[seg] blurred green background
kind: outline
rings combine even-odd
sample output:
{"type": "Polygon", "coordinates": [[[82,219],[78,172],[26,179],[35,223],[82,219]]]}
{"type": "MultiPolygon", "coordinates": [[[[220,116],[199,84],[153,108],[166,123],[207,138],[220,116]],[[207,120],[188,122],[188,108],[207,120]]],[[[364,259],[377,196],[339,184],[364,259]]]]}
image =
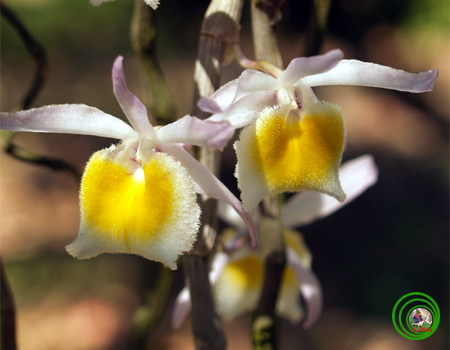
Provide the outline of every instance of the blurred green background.
{"type": "MultiPolygon", "coordinates": [[[[329,87],[317,89],[318,97],[341,105],[346,119],[348,143],[344,159],[350,159],[365,153],[373,154],[380,171],[379,183],[340,212],[301,229],[314,257],[313,269],[321,281],[324,293],[324,314],[309,332],[283,321],[281,331],[281,349],[448,349],[449,283],[449,198],[448,175],[449,67],[449,2],[445,0],[334,0],[331,7],[328,32],[322,52],[340,46],[347,57],[379,63],[414,72],[438,68],[439,75],[433,92],[419,95],[355,87],[329,87]],[[412,291],[424,292],[435,299],[441,309],[441,324],[436,334],[420,342],[403,339],[394,330],[391,320],[392,307],[401,296],[412,291]]],[[[125,349],[133,312],[156,283],[157,265],[134,256],[105,255],[86,261],[78,261],[66,254],[64,247],[76,237],[78,226],[78,185],[70,175],[19,162],[2,153],[0,185],[1,252],[17,305],[19,343],[23,349],[125,349]]],[[[142,99],[143,91],[138,66],[129,42],[129,27],[134,1],[118,0],[95,7],[86,0],[4,0],[49,54],[49,80],[32,107],[62,103],[83,103],[124,118],[112,92],[110,73],[113,60],[119,54],[125,56],[125,71],[130,89],[142,99]]],[[[163,68],[181,116],[189,112],[193,88],[192,78],[199,28],[209,1],[162,0],[156,13],[159,32],[158,46],[163,68]]],[[[1,18],[1,111],[17,109],[34,75],[34,65],[11,26],[1,18]]],[[[113,141],[88,136],[20,134],[16,142],[41,154],[65,159],[82,170],[90,154],[99,148],[109,146],[113,141]]],[[[312,1],[287,0],[282,9],[283,17],[277,28],[284,64],[301,55],[312,1]]],[[[188,321],[181,330],[170,330],[168,311],[160,327],[149,338],[149,349],[194,349],[188,321]]],[[[250,348],[248,316],[226,325],[230,349],[250,348]]],[[[227,147],[222,172],[223,181],[238,194],[233,174],[235,161],[232,148],[227,147]]],[[[245,4],[242,25],[242,44],[245,53],[252,58],[249,5],[245,4]]],[[[241,69],[234,63],[224,69],[224,82],[239,76],[241,69]]],[[[181,270],[176,276],[170,299],[174,297],[183,285],[181,270]]]]}

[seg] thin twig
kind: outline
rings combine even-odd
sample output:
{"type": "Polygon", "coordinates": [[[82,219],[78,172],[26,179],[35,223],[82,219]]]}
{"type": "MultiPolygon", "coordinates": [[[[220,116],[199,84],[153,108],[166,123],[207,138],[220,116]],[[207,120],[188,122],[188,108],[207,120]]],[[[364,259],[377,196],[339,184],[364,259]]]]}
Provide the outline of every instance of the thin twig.
{"type": "MultiPolygon", "coordinates": [[[[36,64],[36,72],[31,86],[23,98],[21,109],[24,110],[30,107],[42,89],[48,75],[48,69],[47,54],[41,45],[34,39],[30,33],[21,22],[3,2],[0,2],[0,7],[2,16],[7,19],[13,28],[18,34],[31,58],[36,64]]],[[[20,147],[14,144],[13,140],[15,133],[7,131],[3,131],[1,136],[5,144],[4,150],[13,157],[17,159],[25,162],[48,167],[53,170],[66,171],[73,175],[78,182],[81,178],[81,174],[76,167],[60,159],[50,158],[38,155],[30,151],[20,147]]]]}
{"type": "MultiPolygon", "coordinates": [[[[199,235],[192,252],[184,257],[184,265],[189,285],[192,304],[191,319],[191,325],[197,350],[216,349],[225,349],[226,341],[222,326],[215,311],[213,298],[208,276],[210,265],[210,259],[211,249],[214,244],[216,233],[216,205],[215,201],[198,196],[199,202],[202,208],[202,223],[199,235]]],[[[243,0],[213,0],[208,7],[202,26],[199,44],[198,57],[195,68],[195,82],[192,115],[203,118],[208,116],[197,107],[197,102],[200,97],[209,96],[219,87],[222,64],[226,45],[235,43],[238,39],[239,25],[243,4],[243,0]]],[[[219,151],[201,150],[199,157],[201,163],[210,169],[213,173],[217,174],[219,169],[219,151]]]]}
{"type": "Polygon", "coordinates": [[[4,350],[14,350],[17,348],[16,343],[16,330],[15,307],[14,302],[10,288],[6,276],[2,260],[0,257],[0,283],[1,311],[1,315],[0,319],[1,325],[1,340],[0,342],[1,346],[0,348],[4,350]]]}
{"type": "Polygon", "coordinates": [[[46,52],[40,44],[32,37],[30,33],[21,22],[2,1],[0,3],[0,7],[2,16],[9,21],[11,25],[17,32],[25,46],[28,53],[32,59],[36,64],[36,72],[31,86],[25,96],[22,103],[21,110],[29,109],[32,103],[40,92],[47,79],[48,73],[48,65],[46,52]]]}

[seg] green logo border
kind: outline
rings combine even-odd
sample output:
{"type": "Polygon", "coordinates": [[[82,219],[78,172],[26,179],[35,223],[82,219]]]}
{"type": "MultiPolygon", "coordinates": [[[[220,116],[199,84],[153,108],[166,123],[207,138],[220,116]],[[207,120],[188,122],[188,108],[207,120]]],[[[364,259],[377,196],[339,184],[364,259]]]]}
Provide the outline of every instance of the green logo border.
{"type": "Polygon", "coordinates": [[[440,322],[440,310],[435,300],[425,293],[413,292],[404,295],[395,303],[392,313],[392,318],[393,324],[398,333],[407,339],[416,340],[420,340],[425,339],[432,335],[437,329],[440,322]],[[419,307],[427,309],[431,314],[433,318],[432,332],[414,332],[409,322],[409,315],[412,310],[419,307]],[[407,306],[413,302],[413,306],[409,308],[408,312],[404,311],[407,306]],[[403,301],[403,303],[397,315],[397,309],[403,301]],[[402,315],[405,316],[406,313],[405,322],[402,322],[402,315]],[[405,300],[405,299],[413,297],[413,299],[405,300]],[[407,330],[404,325],[404,324],[407,325],[407,330]]]}

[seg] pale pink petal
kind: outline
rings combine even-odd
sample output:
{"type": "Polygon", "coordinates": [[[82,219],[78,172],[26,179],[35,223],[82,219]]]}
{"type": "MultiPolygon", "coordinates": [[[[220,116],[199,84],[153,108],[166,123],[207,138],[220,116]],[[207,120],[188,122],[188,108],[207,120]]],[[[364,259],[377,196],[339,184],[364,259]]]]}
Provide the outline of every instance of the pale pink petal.
{"type": "Polygon", "coordinates": [[[209,278],[211,285],[215,284],[221,274],[228,263],[230,259],[229,255],[223,252],[218,251],[214,257],[211,270],[209,274],[209,278]]]}
{"type": "Polygon", "coordinates": [[[342,60],[331,70],[324,73],[305,77],[301,80],[302,84],[313,87],[327,85],[351,85],[366,86],[418,93],[429,91],[433,90],[434,80],[438,77],[438,72],[436,69],[423,72],[417,74],[411,73],[385,66],[356,60],[342,60]]]}
{"type": "Polygon", "coordinates": [[[212,113],[220,113],[227,109],[233,102],[235,98],[239,81],[239,77],[227,83],[218,89],[210,98],[202,97],[198,102],[198,107],[204,111],[212,113]]]}
{"type": "Polygon", "coordinates": [[[199,100],[198,105],[204,111],[216,114],[227,112],[230,107],[244,97],[251,94],[264,91],[270,91],[275,92],[280,86],[279,82],[271,76],[255,70],[248,69],[243,72],[240,77],[231,81],[220,88],[209,98],[203,98],[199,100]]]}
{"type": "Polygon", "coordinates": [[[343,202],[339,202],[334,198],[324,194],[316,192],[308,191],[293,196],[285,205],[282,209],[282,213],[283,221],[286,227],[293,227],[306,225],[310,223],[332,214],[355,199],[371,186],[377,182],[378,176],[378,170],[371,155],[364,155],[347,162],[340,168],[339,175],[342,187],[347,196],[343,202]]]}
{"type": "Polygon", "coordinates": [[[123,139],[136,136],[136,132],[127,124],[121,120],[96,108],[80,104],[67,104],[63,105],[51,105],[13,113],[0,113],[0,128],[4,130],[19,131],[58,133],[80,134],[123,139]]]}
{"type": "Polygon", "coordinates": [[[161,128],[156,132],[159,143],[182,143],[217,149],[223,149],[229,140],[234,134],[235,128],[227,121],[215,122],[207,120],[201,120],[197,118],[187,115],[182,118],[161,128]]]}
{"type": "Polygon", "coordinates": [[[266,106],[273,106],[277,104],[276,95],[275,91],[262,91],[253,93],[242,98],[225,111],[226,112],[212,115],[208,120],[217,121],[227,120],[236,128],[240,128],[251,123],[266,106]]]}
{"type": "Polygon", "coordinates": [[[217,213],[219,218],[225,222],[225,223],[234,228],[241,229],[245,228],[245,225],[241,218],[236,212],[233,208],[232,206],[227,203],[223,202],[219,202],[218,207],[218,211],[217,213]]]}
{"type": "Polygon", "coordinates": [[[302,57],[293,59],[288,66],[285,71],[282,72],[279,79],[284,85],[292,85],[300,79],[307,76],[322,73],[334,68],[343,57],[344,56],[342,51],[338,49],[327,52],[326,54],[309,57],[302,57]]]}
{"type": "Polygon", "coordinates": [[[125,79],[123,69],[123,56],[118,56],[114,62],[112,72],[113,87],[114,93],[123,111],[134,128],[141,136],[154,137],[155,132],[148,119],[147,110],[143,103],[128,89],[125,79]]]}
{"type": "Polygon", "coordinates": [[[182,325],[188,316],[190,312],[191,308],[191,304],[190,293],[188,287],[184,287],[178,295],[175,300],[171,316],[171,327],[174,329],[179,329],[182,325]]]}
{"type": "Polygon", "coordinates": [[[235,97],[233,102],[236,102],[242,98],[250,94],[262,91],[271,91],[275,92],[277,90],[282,86],[279,81],[275,78],[265,73],[256,70],[246,69],[241,75],[238,79],[238,85],[235,97]]]}
{"type": "Polygon", "coordinates": [[[242,204],[229,190],[222,182],[218,179],[205,167],[194,158],[183,148],[177,144],[164,144],[160,146],[161,150],[170,154],[180,161],[183,166],[187,168],[192,179],[195,185],[195,191],[200,194],[203,194],[208,196],[230,204],[243,219],[248,229],[253,245],[255,245],[257,241],[257,229],[255,224],[249,214],[244,211],[242,204]]]}
{"type": "Polygon", "coordinates": [[[294,270],[300,282],[300,290],[306,304],[307,314],[303,324],[303,328],[309,328],[317,321],[321,314],[322,310],[323,302],[322,289],[318,280],[311,270],[304,268],[299,257],[297,255],[294,250],[289,247],[286,247],[286,255],[288,263],[294,270]]]}

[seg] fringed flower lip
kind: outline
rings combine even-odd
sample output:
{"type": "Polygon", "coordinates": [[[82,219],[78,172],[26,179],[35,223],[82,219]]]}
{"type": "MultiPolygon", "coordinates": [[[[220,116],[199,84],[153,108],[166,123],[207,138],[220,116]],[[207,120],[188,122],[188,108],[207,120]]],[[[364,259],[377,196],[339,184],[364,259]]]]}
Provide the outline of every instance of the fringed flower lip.
{"type": "MultiPolygon", "coordinates": [[[[291,304],[289,300],[298,300],[299,293],[305,298],[307,312],[303,324],[303,328],[309,328],[318,320],[322,309],[322,292],[319,281],[311,269],[311,257],[306,247],[295,232],[288,229],[306,225],[332,214],[354,200],[366,190],[377,182],[378,176],[378,170],[371,155],[364,155],[344,163],[340,168],[340,176],[343,188],[347,195],[346,201],[340,202],[326,194],[310,191],[296,194],[282,207],[281,216],[283,223],[287,229],[286,242],[286,254],[291,273],[295,274],[296,279],[292,276],[286,279],[286,288],[284,292],[289,302],[285,305],[280,304],[280,309],[285,317],[295,321],[300,315],[299,307],[291,304]],[[293,293],[292,286],[292,280],[298,280],[296,298],[292,298],[293,293]]],[[[237,238],[228,240],[228,247],[232,251],[238,251],[243,245],[236,245],[246,228],[243,221],[229,205],[220,202],[218,215],[226,223],[239,230],[237,238]]],[[[232,260],[228,254],[219,251],[215,256],[209,277],[211,284],[215,285],[231,260],[238,261],[234,265],[235,269],[246,262],[239,258],[245,259],[253,253],[251,249],[244,247],[248,253],[240,253],[237,259],[232,260]]],[[[188,287],[184,288],[176,299],[172,315],[172,327],[179,328],[189,313],[191,305],[188,287]]],[[[224,308],[227,303],[231,303],[235,306],[247,308],[248,300],[253,298],[254,291],[247,295],[242,288],[236,290],[237,295],[233,295],[228,302],[224,301],[224,308]],[[246,298],[243,303],[241,298],[246,298]]],[[[229,310],[230,315],[239,314],[243,310],[229,310]]],[[[230,286],[227,290],[232,293],[234,287],[230,286]]],[[[243,272],[237,273],[242,276],[243,272]]]]}
{"type": "Polygon", "coordinates": [[[432,90],[438,71],[434,70],[415,74],[380,65],[353,60],[344,60],[342,50],[333,50],[323,55],[293,59],[286,70],[282,71],[266,63],[253,63],[265,72],[248,69],[243,72],[240,77],[223,86],[209,98],[202,98],[199,102],[200,108],[213,114],[211,120],[221,121],[228,120],[236,128],[244,127],[238,140],[234,145],[237,156],[236,175],[244,207],[248,211],[252,211],[265,196],[286,192],[315,191],[327,194],[341,201],[345,200],[346,195],[342,188],[338,174],[345,143],[345,127],[342,112],[339,106],[323,101],[319,101],[313,92],[312,87],[324,85],[356,85],[367,86],[419,93],[432,90]]]}
{"type": "Polygon", "coordinates": [[[228,121],[216,122],[198,119],[188,115],[175,122],[157,129],[150,124],[145,107],[127,87],[123,71],[123,57],[119,56],[114,62],[112,73],[114,94],[132,127],[119,119],[92,107],[80,104],[64,105],[52,105],[14,113],[0,113],[0,126],[3,130],[60,133],[85,134],[120,139],[121,143],[94,153],[87,165],[83,177],[80,194],[81,218],[80,230],[77,239],[67,247],[68,252],[78,258],[89,258],[102,253],[128,253],[140,255],[148,259],[162,262],[172,269],[176,268],[175,261],[180,254],[191,249],[196,239],[199,223],[200,209],[196,200],[196,192],[231,204],[247,224],[252,240],[256,241],[256,228],[249,214],[245,212],[240,201],[206,168],[188,153],[180,144],[190,144],[210,148],[223,148],[235,130],[228,121]]]}

